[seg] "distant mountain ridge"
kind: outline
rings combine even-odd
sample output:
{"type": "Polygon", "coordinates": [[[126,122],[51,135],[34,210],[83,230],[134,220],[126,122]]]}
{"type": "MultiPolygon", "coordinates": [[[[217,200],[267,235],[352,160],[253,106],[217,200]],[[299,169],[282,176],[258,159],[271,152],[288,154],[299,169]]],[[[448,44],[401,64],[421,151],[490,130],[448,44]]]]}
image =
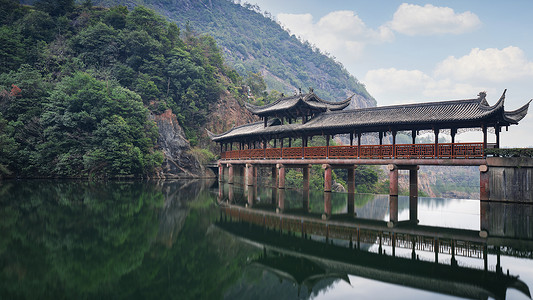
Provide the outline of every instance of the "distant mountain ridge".
{"type": "Polygon", "coordinates": [[[260,13],[257,6],[246,4],[242,5],[226,0],[100,0],[92,2],[96,5],[110,6],[119,4],[131,7],[138,5],[144,5],[152,8],[172,21],[177,23],[182,30],[188,26],[199,33],[206,33],[213,36],[223,51],[226,62],[238,72],[241,76],[245,76],[248,72],[261,72],[269,89],[273,89],[286,94],[292,94],[300,88],[306,90],[311,86],[319,96],[332,101],[340,101],[356,93],[351,108],[376,106],[376,101],[367,91],[365,87],[341,65],[312,46],[308,42],[303,43],[285,30],[273,20],[260,13]]]}

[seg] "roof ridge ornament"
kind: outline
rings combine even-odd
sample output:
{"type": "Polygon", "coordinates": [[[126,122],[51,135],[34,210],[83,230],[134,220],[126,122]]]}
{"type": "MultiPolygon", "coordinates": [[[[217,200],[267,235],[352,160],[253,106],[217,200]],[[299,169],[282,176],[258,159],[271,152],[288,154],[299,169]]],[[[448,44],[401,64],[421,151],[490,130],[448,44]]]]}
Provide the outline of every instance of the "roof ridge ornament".
{"type": "Polygon", "coordinates": [[[481,91],[478,95],[478,100],[480,100],[480,105],[489,106],[488,101],[486,99],[486,95],[487,95],[486,91],[481,91]]]}

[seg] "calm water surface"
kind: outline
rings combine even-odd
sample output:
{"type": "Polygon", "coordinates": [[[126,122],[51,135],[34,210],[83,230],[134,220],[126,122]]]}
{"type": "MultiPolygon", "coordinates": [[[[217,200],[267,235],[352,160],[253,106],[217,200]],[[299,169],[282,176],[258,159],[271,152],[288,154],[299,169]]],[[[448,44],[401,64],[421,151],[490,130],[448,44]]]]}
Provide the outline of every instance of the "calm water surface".
{"type": "Polygon", "coordinates": [[[348,213],[348,194],[336,193],[326,196],[332,213],[325,215],[324,193],[231,186],[208,181],[120,182],[95,183],[64,181],[0,181],[0,299],[335,299],[427,299],[462,298],[529,299],[529,289],[533,288],[533,206],[483,203],[475,200],[424,198],[418,199],[418,225],[409,222],[409,198],[399,197],[399,223],[393,228],[387,226],[389,215],[389,200],[387,196],[362,194],[354,197],[354,213],[348,213]],[[488,232],[488,239],[479,238],[480,229],[488,232]]]}

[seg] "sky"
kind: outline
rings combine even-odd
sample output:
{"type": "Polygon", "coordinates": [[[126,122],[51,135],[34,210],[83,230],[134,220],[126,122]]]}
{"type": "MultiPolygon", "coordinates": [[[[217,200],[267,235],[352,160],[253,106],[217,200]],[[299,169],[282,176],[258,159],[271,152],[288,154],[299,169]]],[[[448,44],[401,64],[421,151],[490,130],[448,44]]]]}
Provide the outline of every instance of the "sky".
{"type": "MultiPolygon", "coordinates": [[[[533,98],[533,1],[453,1],[414,1],[304,0],[248,0],[242,1],[258,5],[262,11],[267,11],[289,32],[315,45],[325,53],[329,53],[364,85],[380,106],[446,100],[468,99],[477,98],[478,92],[485,91],[490,105],[496,103],[506,88],[505,109],[509,111],[519,108],[533,98]]],[[[533,104],[528,114],[517,126],[510,126],[508,132],[502,130],[501,147],[533,147],[533,104]]],[[[481,133],[465,133],[457,136],[458,141],[480,142],[481,133]]],[[[494,134],[489,134],[489,142],[495,142],[494,134]]]]}

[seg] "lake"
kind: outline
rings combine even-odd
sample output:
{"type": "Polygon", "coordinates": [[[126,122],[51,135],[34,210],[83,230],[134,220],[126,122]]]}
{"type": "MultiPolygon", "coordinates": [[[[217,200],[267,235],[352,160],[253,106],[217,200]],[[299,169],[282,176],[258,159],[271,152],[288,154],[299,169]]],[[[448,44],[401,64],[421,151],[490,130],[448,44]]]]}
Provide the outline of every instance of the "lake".
{"type": "Polygon", "coordinates": [[[387,195],[356,194],[352,199],[347,194],[221,185],[214,181],[194,180],[147,182],[98,182],[22,180],[0,182],[0,299],[354,299],[441,299],[458,298],[530,299],[530,290],[533,286],[533,207],[526,204],[489,203],[470,200],[419,197],[417,220],[410,220],[408,197],[400,197],[398,203],[398,224],[389,223],[389,200],[387,195]]]}

